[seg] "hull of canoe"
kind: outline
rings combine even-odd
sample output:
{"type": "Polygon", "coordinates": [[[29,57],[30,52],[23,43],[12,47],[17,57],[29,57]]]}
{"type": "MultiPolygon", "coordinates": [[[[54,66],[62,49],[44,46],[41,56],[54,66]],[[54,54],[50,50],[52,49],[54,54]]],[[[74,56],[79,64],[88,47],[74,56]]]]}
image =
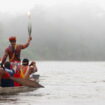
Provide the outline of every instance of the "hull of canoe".
{"type": "MultiPolygon", "coordinates": [[[[37,89],[38,87],[35,88],[23,86],[19,86],[17,87],[0,87],[0,95],[5,94],[14,94],[22,92],[32,91],[37,89]]],[[[38,82],[39,82],[39,75],[33,75],[34,80],[38,82]]]]}

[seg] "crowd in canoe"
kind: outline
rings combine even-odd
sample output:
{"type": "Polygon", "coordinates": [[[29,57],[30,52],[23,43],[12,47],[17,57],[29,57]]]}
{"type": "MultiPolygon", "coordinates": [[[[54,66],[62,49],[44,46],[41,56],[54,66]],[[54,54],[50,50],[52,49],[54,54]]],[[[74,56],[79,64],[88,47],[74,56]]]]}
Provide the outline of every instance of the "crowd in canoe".
{"type": "Polygon", "coordinates": [[[15,36],[11,36],[10,38],[9,36],[9,42],[10,42],[9,46],[5,49],[3,56],[1,59],[0,74],[0,86],[3,87],[8,87],[19,86],[23,85],[13,80],[13,76],[15,78],[20,78],[25,80],[29,80],[30,79],[30,75],[36,72],[37,72],[36,62],[34,61],[30,61],[30,60],[26,58],[25,57],[22,61],[20,57],[21,55],[21,50],[22,50],[28,47],[29,46],[32,39],[32,38],[30,35],[26,43],[24,44],[17,44],[16,42],[16,38],[15,36]],[[10,59],[7,59],[8,58],[10,59]]]}

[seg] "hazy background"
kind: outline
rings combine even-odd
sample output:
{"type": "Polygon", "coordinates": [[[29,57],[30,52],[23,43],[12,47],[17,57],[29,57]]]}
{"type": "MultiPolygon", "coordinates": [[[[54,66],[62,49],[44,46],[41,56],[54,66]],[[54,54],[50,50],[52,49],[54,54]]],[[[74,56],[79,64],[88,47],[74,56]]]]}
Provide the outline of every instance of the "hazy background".
{"type": "Polygon", "coordinates": [[[0,46],[1,44],[0,51],[0,56],[4,55],[3,54],[4,49],[8,46],[8,37],[12,35],[13,36],[14,34],[17,38],[17,43],[25,43],[28,37],[28,33],[27,29],[28,23],[27,11],[30,10],[32,17],[31,16],[32,28],[32,35],[33,39],[31,44],[30,47],[23,51],[22,54],[23,57],[27,57],[31,59],[40,60],[86,60],[90,61],[94,60],[101,61],[105,60],[105,1],[103,0],[0,0],[0,46]]]}

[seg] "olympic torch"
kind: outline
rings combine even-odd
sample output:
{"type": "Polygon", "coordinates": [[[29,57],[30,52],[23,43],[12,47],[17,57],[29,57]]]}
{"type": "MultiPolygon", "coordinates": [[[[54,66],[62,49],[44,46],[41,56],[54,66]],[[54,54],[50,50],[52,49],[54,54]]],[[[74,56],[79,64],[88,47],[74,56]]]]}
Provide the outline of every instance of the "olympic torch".
{"type": "Polygon", "coordinates": [[[31,14],[29,10],[27,13],[28,19],[28,32],[29,36],[31,36],[32,30],[31,18],[31,14]]]}

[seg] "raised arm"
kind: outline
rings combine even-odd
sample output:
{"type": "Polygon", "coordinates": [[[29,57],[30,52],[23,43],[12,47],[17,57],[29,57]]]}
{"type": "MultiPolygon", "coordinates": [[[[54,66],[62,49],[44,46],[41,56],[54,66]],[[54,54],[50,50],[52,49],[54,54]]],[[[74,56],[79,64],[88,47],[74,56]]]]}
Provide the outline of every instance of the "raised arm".
{"type": "Polygon", "coordinates": [[[29,46],[32,39],[32,37],[30,35],[26,43],[22,45],[22,49],[24,49],[28,47],[29,46]]]}

